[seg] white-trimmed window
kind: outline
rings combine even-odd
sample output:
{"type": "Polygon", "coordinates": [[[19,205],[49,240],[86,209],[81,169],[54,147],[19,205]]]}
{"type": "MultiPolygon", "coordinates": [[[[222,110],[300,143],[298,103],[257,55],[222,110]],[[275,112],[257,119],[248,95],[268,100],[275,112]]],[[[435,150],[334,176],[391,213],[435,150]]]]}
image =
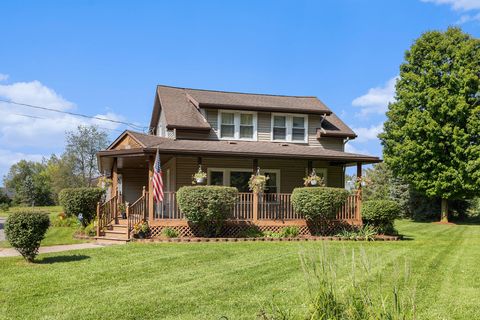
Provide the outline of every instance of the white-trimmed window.
{"type": "Polygon", "coordinates": [[[304,143],[308,142],[307,132],[308,124],[308,115],[290,114],[281,114],[273,113],[272,116],[272,126],[271,133],[272,131],[271,141],[284,141],[304,143]]]}
{"type": "MultiPolygon", "coordinates": [[[[207,180],[209,185],[220,185],[236,187],[240,192],[250,192],[248,188],[248,182],[252,174],[252,170],[243,168],[236,169],[232,168],[208,168],[207,170],[208,176],[207,180]]],[[[267,182],[265,193],[276,193],[280,192],[280,169],[261,169],[261,174],[265,174],[270,178],[267,182]]]]}
{"type": "Polygon", "coordinates": [[[218,115],[219,131],[219,135],[220,139],[252,140],[257,140],[257,114],[254,112],[223,111],[219,111],[218,115]]]}

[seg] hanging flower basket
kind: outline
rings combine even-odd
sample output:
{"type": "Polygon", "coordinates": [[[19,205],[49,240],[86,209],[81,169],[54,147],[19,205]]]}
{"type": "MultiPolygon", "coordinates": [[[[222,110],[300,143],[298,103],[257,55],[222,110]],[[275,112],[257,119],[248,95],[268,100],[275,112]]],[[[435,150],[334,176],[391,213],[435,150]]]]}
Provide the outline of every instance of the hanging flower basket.
{"type": "Polygon", "coordinates": [[[200,164],[198,171],[198,172],[193,175],[193,179],[192,184],[196,185],[194,184],[202,185],[206,183],[207,175],[206,173],[202,171],[201,165],[200,164]]]}
{"type": "Polygon", "coordinates": [[[248,184],[249,186],[249,190],[255,193],[260,193],[264,192],[266,188],[266,184],[269,179],[269,177],[264,175],[256,174],[258,175],[252,175],[250,179],[248,184]]]}
{"type": "Polygon", "coordinates": [[[322,177],[317,176],[315,170],[313,169],[311,174],[304,178],[304,185],[308,187],[308,186],[317,187],[317,186],[320,187],[326,186],[322,177]]]}

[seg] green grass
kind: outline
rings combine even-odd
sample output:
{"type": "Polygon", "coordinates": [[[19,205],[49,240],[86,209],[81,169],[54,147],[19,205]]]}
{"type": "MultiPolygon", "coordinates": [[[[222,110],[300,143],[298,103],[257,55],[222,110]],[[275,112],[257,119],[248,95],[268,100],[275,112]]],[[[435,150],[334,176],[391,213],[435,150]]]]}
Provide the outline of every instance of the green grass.
{"type": "MultiPolygon", "coordinates": [[[[74,227],[57,227],[51,226],[48,231],[44,239],[41,244],[42,246],[46,246],[66,244],[72,244],[85,242],[85,240],[74,239],[73,235],[77,229],[74,227]]],[[[46,207],[12,207],[6,212],[0,211],[0,216],[6,217],[10,214],[17,211],[37,209],[49,213],[50,219],[52,221],[57,218],[58,214],[62,212],[63,210],[61,206],[48,206],[46,207]]],[[[7,248],[11,245],[6,241],[0,241],[0,248],[7,248]]]]}
{"type": "MultiPolygon", "coordinates": [[[[325,242],[230,242],[226,243],[132,244],[79,251],[40,255],[37,263],[28,265],[20,258],[0,258],[0,318],[9,319],[218,319],[224,314],[229,319],[255,319],[258,312],[274,299],[285,308],[291,309],[292,313],[302,315],[308,298],[306,291],[307,281],[300,266],[299,252],[316,252],[325,242]]],[[[410,239],[398,242],[328,242],[327,246],[330,253],[338,257],[355,249],[363,248],[368,256],[372,258],[371,278],[384,284],[379,290],[388,295],[396,278],[396,271],[408,264],[416,290],[417,319],[480,319],[478,300],[480,292],[480,273],[478,269],[480,261],[480,225],[443,225],[400,221],[396,227],[410,239]]],[[[349,268],[340,268],[337,277],[340,282],[349,277],[349,268]]]]}

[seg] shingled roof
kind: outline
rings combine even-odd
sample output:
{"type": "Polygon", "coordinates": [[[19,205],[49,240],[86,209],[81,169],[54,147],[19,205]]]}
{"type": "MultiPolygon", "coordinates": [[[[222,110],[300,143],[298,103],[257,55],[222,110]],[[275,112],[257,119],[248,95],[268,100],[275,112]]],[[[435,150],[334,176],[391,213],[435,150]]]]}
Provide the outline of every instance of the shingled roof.
{"type": "Polygon", "coordinates": [[[192,129],[209,131],[211,127],[199,110],[201,108],[214,108],[244,110],[251,110],[267,112],[284,112],[310,114],[319,114],[326,115],[324,130],[322,130],[321,136],[333,136],[356,137],[355,133],[347,126],[322,102],[317,97],[311,96],[293,96],[228,92],[175,87],[159,85],[157,89],[150,127],[154,129],[157,125],[161,109],[164,112],[166,123],[168,129],[192,129]]]}
{"type": "Polygon", "coordinates": [[[163,153],[167,153],[193,155],[226,155],[230,156],[263,157],[288,158],[321,159],[330,161],[353,162],[373,163],[380,162],[380,158],[372,156],[350,153],[318,147],[289,143],[262,142],[256,141],[229,141],[207,140],[177,140],[140,133],[132,131],[127,131],[124,133],[131,135],[142,146],[141,151],[138,149],[100,151],[98,155],[106,155],[115,153],[152,152],[158,148],[163,153]]]}

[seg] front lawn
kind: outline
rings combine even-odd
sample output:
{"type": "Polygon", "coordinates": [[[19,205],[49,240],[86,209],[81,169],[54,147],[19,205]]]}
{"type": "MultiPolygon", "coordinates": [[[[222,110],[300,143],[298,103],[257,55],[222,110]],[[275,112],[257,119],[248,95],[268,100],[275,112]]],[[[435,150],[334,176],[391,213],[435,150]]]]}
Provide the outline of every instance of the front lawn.
{"type": "MultiPolygon", "coordinates": [[[[295,315],[303,315],[307,299],[305,275],[300,266],[299,252],[315,253],[325,245],[332,254],[339,258],[353,249],[364,248],[367,255],[372,257],[371,280],[381,278],[383,294],[389,295],[399,271],[405,269],[405,261],[416,288],[417,319],[479,319],[478,297],[480,293],[480,274],[477,269],[480,262],[480,225],[442,225],[402,221],[397,224],[398,228],[409,240],[394,242],[274,242],[147,244],[131,244],[87,250],[40,255],[37,263],[28,265],[20,258],[0,258],[0,318],[13,319],[219,319],[224,315],[229,319],[255,319],[257,313],[272,301],[289,309],[295,315]]],[[[348,268],[342,268],[337,275],[339,282],[349,277],[348,268]]]]}
{"type": "MultiPolygon", "coordinates": [[[[68,244],[72,244],[85,242],[85,240],[74,239],[73,236],[77,229],[76,227],[62,227],[50,226],[47,232],[44,240],[42,241],[41,246],[46,246],[68,244]]],[[[40,210],[49,213],[51,223],[57,218],[59,213],[63,211],[61,206],[47,206],[45,207],[11,207],[7,212],[0,211],[1,216],[6,217],[10,214],[17,211],[28,210],[40,210]]],[[[6,241],[0,241],[0,248],[5,248],[10,247],[9,243],[5,240],[6,241]]]]}

